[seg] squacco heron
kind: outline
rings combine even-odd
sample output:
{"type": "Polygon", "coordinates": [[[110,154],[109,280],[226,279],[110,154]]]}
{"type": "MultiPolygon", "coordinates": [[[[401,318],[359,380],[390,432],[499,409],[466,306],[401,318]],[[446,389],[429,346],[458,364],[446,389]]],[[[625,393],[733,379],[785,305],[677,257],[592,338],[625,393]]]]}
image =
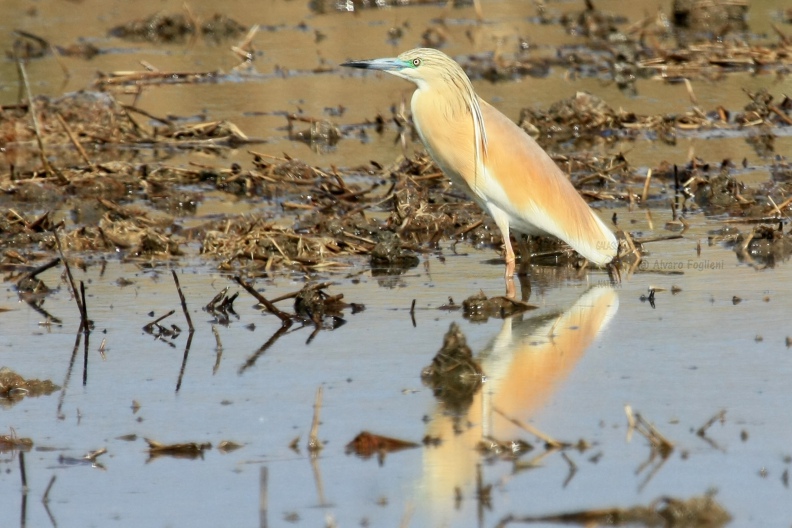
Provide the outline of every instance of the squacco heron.
{"type": "Polygon", "coordinates": [[[512,294],[515,256],[509,236],[510,228],[527,235],[551,235],[564,241],[595,265],[604,266],[617,255],[618,244],[614,235],[577,192],[568,178],[538,144],[505,115],[477,96],[469,79],[461,67],[444,53],[433,49],[420,48],[404,52],[399,57],[345,62],[343,66],[384,71],[415,83],[417,87],[411,99],[411,109],[415,126],[429,154],[453,183],[461,188],[480,206],[491,215],[502,234],[505,248],[507,290],[512,294]]]}

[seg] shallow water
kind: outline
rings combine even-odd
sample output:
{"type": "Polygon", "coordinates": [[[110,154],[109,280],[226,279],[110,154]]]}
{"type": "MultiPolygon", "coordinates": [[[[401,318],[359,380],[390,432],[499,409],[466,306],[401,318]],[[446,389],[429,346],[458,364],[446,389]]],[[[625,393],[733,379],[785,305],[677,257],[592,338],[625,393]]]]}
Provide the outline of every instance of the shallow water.
{"type": "MultiPolygon", "coordinates": [[[[789,380],[792,362],[787,343],[792,273],[787,262],[769,270],[740,263],[731,248],[707,244],[708,233],[723,223],[697,213],[682,239],[650,243],[641,268],[612,287],[605,272],[533,267],[531,301],[538,309],[512,319],[470,323],[457,311],[438,310],[451,298],[457,303],[480,290],[492,296],[503,291],[502,266],[493,250],[460,244],[423,255],[421,265],[400,277],[374,277],[363,261],[315,278],[334,282],[329,292],[367,307],[335,331],[321,331],[307,344],[313,328],[293,329],[258,354],[281,325],[276,316],[260,314],[244,290],[235,304],[239,316],[223,326],[200,308],[225,287],[241,290],[210,261],[192,260],[175,265],[196,327],[188,355],[186,325],[167,264],[123,263],[118,256],[86,256],[87,270],[74,272],[86,284],[89,316],[95,323],[84,368],[83,344],[73,353],[79,317],[60,267],[40,276],[54,291],[42,305],[63,324],[41,325],[45,317],[20,300],[9,275],[0,307],[0,363],[27,377],[50,379],[64,389],[3,408],[0,425],[36,442],[25,462],[29,491],[24,502],[17,453],[0,454],[0,526],[38,526],[321,526],[492,526],[507,515],[537,515],[648,504],[662,496],[685,498],[711,491],[739,526],[789,524],[792,514],[786,477],[792,459],[789,380]],[[456,422],[419,379],[453,322],[458,323],[488,376],[483,389],[456,422]],[[589,449],[548,453],[531,468],[516,471],[510,461],[488,461],[474,450],[485,434],[501,440],[525,439],[537,448],[520,459],[526,461],[543,452],[541,440],[501,418],[495,408],[562,441],[591,443],[589,449]],[[443,440],[439,444],[362,460],[343,449],[362,429],[419,443],[427,435],[443,440]],[[625,405],[640,413],[675,445],[668,459],[653,458],[646,439],[628,429],[625,405]],[[163,442],[212,442],[202,459],[148,458],[144,437],[163,442]],[[326,444],[316,459],[306,450],[316,390],[323,387],[319,438],[326,444]],[[158,340],[141,329],[169,309],[177,312],[166,320],[184,330],[178,338],[158,340]],[[99,468],[67,461],[103,447],[99,468]],[[223,454],[216,447],[224,439],[242,444],[243,448],[223,454]],[[695,432],[722,410],[726,414],[701,437],[695,432]],[[491,488],[489,503],[477,489],[477,480],[491,488]],[[55,475],[47,508],[39,500],[55,475]],[[211,325],[216,326],[223,349],[219,353],[211,325]],[[655,306],[643,299],[652,287],[655,306]]],[[[262,55],[237,82],[146,87],[137,103],[152,114],[231,119],[250,136],[267,139],[253,151],[289,155],[320,166],[356,166],[373,159],[387,165],[402,152],[391,131],[364,141],[348,137],[324,154],[287,139],[285,111],[321,117],[327,107],[348,107],[338,124],[360,123],[406,98],[413,88],[395,79],[336,70],[319,75],[309,74],[323,59],[334,66],[346,59],[392,55],[415,46],[442,8],[430,6],[317,15],[303,2],[275,0],[261,4],[242,0],[223,4],[224,13],[242,22],[269,25],[254,40],[262,55]],[[387,41],[387,28],[410,23],[396,47],[387,41]],[[328,35],[317,45],[314,31],[328,35]],[[292,74],[274,74],[276,64],[292,74]]],[[[142,69],[140,59],[163,70],[230,71],[237,63],[227,46],[203,43],[166,46],[124,42],[104,36],[109,27],[161,10],[179,11],[179,4],[88,0],[78,2],[38,1],[35,16],[26,13],[30,3],[10,1],[0,25],[0,47],[8,49],[15,27],[67,44],[83,36],[109,52],[89,61],[64,58],[68,79],[52,57],[28,65],[35,94],[55,95],[88,87],[98,71],[142,69]]],[[[476,89],[514,119],[524,106],[544,107],[579,90],[590,90],[613,106],[646,113],[683,112],[691,106],[684,86],[641,79],[636,98],[597,78],[569,78],[555,68],[548,77],[496,84],[476,81],[476,89]]],[[[487,23],[476,27],[470,7],[451,11],[449,55],[490,51],[498,37],[516,45],[515,35],[529,36],[544,54],[570,39],[559,26],[539,26],[527,2],[483,1],[487,23]]],[[[741,137],[688,136],[673,147],[646,140],[596,147],[601,152],[622,150],[634,167],[653,167],[663,160],[686,160],[691,152],[709,161],[747,159],[746,182],[766,180],[766,163],[741,137]]],[[[790,81],[767,75],[731,74],[721,82],[696,81],[693,85],[701,107],[741,108],[746,101],[741,89],[783,91],[790,81]]],[[[620,226],[643,236],[668,235],[669,206],[648,211],[617,206],[600,214],[618,213],[620,226]]],[[[221,212],[255,210],[257,203],[209,193],[191,223],[221,212]]],[[[268,299],[301,289],[306,278],[294,274],[256,282],[268,299]]],[[[174,153],[171,163],[197,162],[223,166],[251,156],[243,148],[216,156],[174,153]]],[[[772,1],[755,1],[751,7],[753,31],[768,33],[777,7],[772,1]]],[[[0,64],[0,104],[16,102],[15,64],[3,60],[0,64]]],[[[633,21],[658,8],[654,3],[597,2],[602,11],[623,11],[633,21]]],[[[776,152],[788,153],[792,143],[789,135],[775,139],[776,152]]],[[[216,5],[193,1],[192,10],[209,15],[216,5]]],[[[550,7],[561,12],[580,9],[575,3],[559,2],[550,7]]]]}
{"type": "MultiPolygon", "coordinates": [[[[415,526],[477,526],[476,470],[492,488],[491,506],[480,513],[488,527],[507,514],[545,514],[590,508],[644,504],[664,495],[686,497],[717,488],[717,499],[741,524],[782,524],[792,515],[782,477],[788,468],[790,424],[784,418],[791,399],[786,384],[792,365],[786,344],[785,314],[789,308],[789,267],[760,271],[739,264],[730,250],[706,246],[698,258],[691,239],[658,243],[646,266],[682,266],[681,275],[638,273],[612,289],[599,271],[560,281],[536,268],[531,300],[540,307],[520,318],[470,324],[457,312],[437,310],[450,296],[458,301],[479,289],[496,293],[502,288],[501,267],[485,264],[492,253],[467,247],[427,256],[423,265],[386,288],[368,274],[334,275],[332,291],[367,307],[335,331],[322,331],[306,346],[310,329],[292,330],[249,365],[249,360],[280,326],[275,316],[258,314],[246,292],[235,303],[240,318],[218,328],[223,350],[218,358],[211,317],[198,308],[231,281],[202,265],[178,272],[197,330],[185,361],[186,332],[169,344],[142,332],[143,325],[172,308],[178,311],[168,320],[186,329],[169,272],[110,262],[102,275],[98,265],[76,275],[87,283],[89,314],[96,324],[89,347],[87,381],[84,385],[82,346],[64,392],[25,400],[4,411],[5,423],[37,443],[25,460],[30,491],[25,520],[31,527],[49,524],[39,499],[52,475],[57,475],[48,506],[59,526],[256,524],[262,514],[274,526],[296,512],[302,524],[316,525],[329,515],[342,527],[368,520],[375,525],[396,525],[407,515],[415,526]],[[489,378],[457,426],[420,380],[420,370],[430,362],[451,322],[459,323],[489,378]],[[541,442],[496,415],[496,408],[562,441],[586,440],[592,448],[567,453],[578,469],[573,473],[559,453],[550,454],[536,468],[513,473],[511,462],[485,463],[473,449],[484,433],[500,440],[526,439],[541,449],[541,442]],[[344,453],[344,447],[361,429],[418,442],[426,435],[442,438],[442,444],[389,454],[381,464],[344,453]],[[197,461],[161,457],[149,462],[143,436],[164,442],[238,442],[244,447],[225,455],[213,448],[197,461]],[[650,420],[676,447],[667,460],[641,469],[651,451],[640,434],[627,441],[626,404],[650,420]],[[306,449],[315,391],[324,388],[319,437],[327,444],[314,461],[306,449]],[[104,446],[103,468],[59,463],[59,456],[76,457],[104,446]],[[707,430],[712,445],[694,432],[722,409],[726,419],[707,430]],[[268,511],[259,513],[260,472],[267,471],[268,511]],[[640,298],[651,287],[658,288],[654,308],[640,298]],[[133,281],[132,286],[117,286],[119,276],[133,281]],[[106,339],[105,360],[99,356],[100,342],[106,339]],[[408,311],[415,298],[415,327],[408,311]],[[288,446],[299,436],[297,452],[288,446]],[[135,433],[135,442],[119,437],[135,433]]],[[[3,346],[7,363],[24,376],[46,378],[62,384],[67,375],[79,319],[64,282],[47,300],[44,307],[63,321],[62,326],[41,327],[42,318],[8,290],[3,307],[3,346]]],[[[3,526],[18,523],[20,498],[17,459],[6,455],[2,491],[3,526]]],[[[270,298],[301,288],[301,282],[283,278],[258,284],[270,298]]],[[[57,270],[44,276],[52,286],[60,282],[57,270]]],[[[644,213],[621,213],[640,222],[644,213]]],[[[710,225],[696,227],[692,239],[710,225]]]]}

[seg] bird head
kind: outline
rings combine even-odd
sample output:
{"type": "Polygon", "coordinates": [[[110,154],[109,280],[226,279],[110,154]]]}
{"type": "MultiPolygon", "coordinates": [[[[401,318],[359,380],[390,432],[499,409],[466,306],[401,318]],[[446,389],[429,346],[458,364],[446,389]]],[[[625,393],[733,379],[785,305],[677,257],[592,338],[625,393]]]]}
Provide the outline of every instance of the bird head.
{"type": "Polygon", "coordinates": [[[461,78],[467,81],[467,76],[457,63],[445,54],[437,50],[429,48],[417,48],[412,50],[405,52],[394,58],[385,58],[366,60],[360,60],[345,62],[342,66],[383,71],[410,81],[416,84],[420,88],[426,88],[440,81],[445,81],[452,77],[461,78]]]}

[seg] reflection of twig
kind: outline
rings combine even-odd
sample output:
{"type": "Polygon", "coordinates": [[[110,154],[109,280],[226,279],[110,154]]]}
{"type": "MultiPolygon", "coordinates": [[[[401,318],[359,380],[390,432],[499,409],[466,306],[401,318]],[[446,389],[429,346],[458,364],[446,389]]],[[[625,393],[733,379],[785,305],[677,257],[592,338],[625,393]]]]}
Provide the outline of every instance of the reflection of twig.
{"type": "Polygon", "coordinates": [[[310,456],[310,461],[314,477],[318,495],[319,505],[323,507],[327,506],[320,469],[318,461],[318,457],[310,456]]]}
{"type": "Polygon", "coordinates": [[[85,339],[84,342],[84,355],[83,378],[83,386],[87,386],[88,372],[89,344],[90,334],[90,329],[88,325],[88,321],[87,312],[85,292],[84,282],[80,280],[80,294],[81,300],[83,321],[82,326],[85,339]]]}
{"type": "Polygon", "coordinates": [[[259,486],[259,518],[260,520],[259,524],[260,528],[267,528],[268,524],[267,520],[268,504],[268,469],[265,465],[260,467],[259,486]]]}
{"type": "Polygon", "coordinates": [[[517,419],[508,416],[497,408],[493,408],[494,412],[500,415],[518,427],[544,441],[547,447],[558,448],[570,447],[570,443],[561,442],[540,431],[536,428],[517,419]]]}
{"type": "Polygon", "coordinates": [[[636,469],[636,474],[640,474],[643,470],[654,462],[658,454],[661,455],[658,461],[647,474],[644,480],[638,485],[638,490],[642,491],[668,459],[667,455],[663,456],[658,450],[653,448],[650,452],[649,458],[636,469]]]}
{"type": "Polygon", "coordinates": [[[177,381],[176,392],[178,392],[180,388],[182,382],[183,376],[188,358],[192,340],[194,336],[194,331],[188,332],[188,336],[183,357],[182,365],[181,366],[179,376],[177,381]]]}
{"type": "Polygon", "coordinates": [[[247,359],[245,363],[241,366],[238,373],[241,374],[246,370],[254,365],[257,359],[262,355],[283,335],[288,332],[289,327],[284,325],[279,328],[251,357],[247,359]]]}
{"type": "Polygon", "coordinates": [[[216,343],[216,360],[215,364],[213,368],[213,375],[218,371],[222,355],[223,349],[219,333],[215,325],[212,325],[212,331],[215,337],[216,343]]]}
{"type": "Polygon", "coordinates": [[[480,462],[476,466],[476,494],[477,502],[478,526],[484,526],[484,509],[491,510],[492,508],[492,484],[487,484],[485,485],[483,481],[482,468],[480,462]]]}
{"type": "Polygon", "coordinates": [[[20,468],[21,482],[23,493],[26,493],[28,489],[27,482],[25,462],[25,454],[24,450],[19,450],[19,462],[20,468]]]}
{"type": "Polygon", "coordinates": [[[315,453],[322,449],[322,444],[318,437],[318,432],[320,420],[320,414],[322,403],[323,390],[321,385],[317,389],[315,398],[313,419],[307,447],[310,452],[315,453]]]}
{"type": "Polygon", "coordinates": [[[726,410],[721,410],[712,417],[703,425],[697,430],[696,434],[705,441],[712,447],[719,450],[724,451],[724,450],[716,441],[711,438],[707,436],[707,430],[715,423],[719,421],[723,423],[725,419],[726,410]]]}
{"type": "Polygon", "coordinates": [[[659,456],[658,462],[651,469],[644,480],[639,486],[639,490],[643,489],[668,459],[674,448],[674,444],[666,438],[650,423],[646,420],[638,413],[634,413],[629,405],[625,405],[625,410],[628,421],[628,442],[630,438],[632,431],[636,431],[643,436],[649,441],[651,450],[648,459],[637,468],[636,474],[642,473],[644,469],[654,463],[659,456]]]}
{"type": "Polygon", "coordinates": [[[58,403],[56,415],[58,419],[63,419],[62,409],[65,399],[66,392],[77,354],[81,341],[82,333],[78,331],[76,335],[76,338],[69,364],[62,388],[58,403]]]}
{"type": "Polygon", "coordinates": [[[632,438],[632,434],[635,429],[635,421],[631,406],[628,403],[625,407],[625,411],[628,423],[628,428],[626,436],[626,440],[629,444],[632,438]]]}
{"type": "Polygon", "coordinates": [[[520,470],[527,469],[534,469],[542,466],[542,462],[550,455],[559,449],[551,447],[545,451],[539,454],[528,460],[519,460],[515,461],[514,466],[515,472],[520,470]]]}
{"type": "Polygon", "coordinates": [[[58,526],[50,510],[48,505],[49,501],[49,495],[50,491],[54,484],[56,480],[56,475],[52,475],[52,476],[41,500],[43,506],[54,528],[58,526]]]}
{"type": "Polygon", "coordinates": [[[569,472],[567,478],[565,479],[562,487],[565,488],[569,484],[576,473],[578,469],[577,465],[574,462],[567,454],[567,453],[562,451],[561,454],[562,458],[566,461],[569,466],[569,472]]]}

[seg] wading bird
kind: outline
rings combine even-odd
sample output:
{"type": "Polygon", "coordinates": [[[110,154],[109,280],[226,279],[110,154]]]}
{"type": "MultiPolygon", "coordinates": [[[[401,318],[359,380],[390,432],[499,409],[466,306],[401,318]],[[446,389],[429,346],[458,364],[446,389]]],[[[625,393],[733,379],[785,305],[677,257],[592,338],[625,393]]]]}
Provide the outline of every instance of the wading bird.
{"type": "Polygon", "coordinates": [[[383,71],[410,81],[418,86],[411,99],[411,109],[415,126],[429,154],[453,183],[463,189],[480,206],[491,215],[502,234],[505,248],[507,295],[514,296],[513,276],[515,267],[515,256],[509,236],[509,229],[528,235],[552,235],[566,242],[594,264],[602,266],[610,262],[617,254],[618,244],[613,234],[582,198],[562,171],[535,141],[506,116],[477,96],[469,79],[460,66],[444,53],[433,49],[421,48],[408,51],[396,57],[345,62],[342,66],[383,71]]]}

